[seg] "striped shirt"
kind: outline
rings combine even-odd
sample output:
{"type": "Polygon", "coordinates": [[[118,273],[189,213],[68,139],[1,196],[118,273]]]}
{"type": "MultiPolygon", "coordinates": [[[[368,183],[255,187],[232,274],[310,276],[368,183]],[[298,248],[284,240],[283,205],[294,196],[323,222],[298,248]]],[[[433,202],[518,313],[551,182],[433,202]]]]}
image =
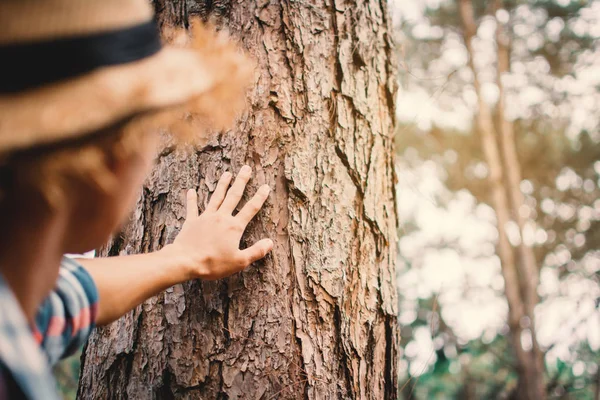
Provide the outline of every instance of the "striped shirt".
{"type": "Polygon", "coordinates": [[[26,320],[16,299],[0,274],[0,400],[18,398],[54,400],[58,398],[55,383],[50,371],[50,366],[74,352],[86,341],[89,334],[94,327],[98,298],[97,290],[91,276],[73,259],[63,258],[55,288],[41,306],[35,321],[35,326],[31,327],[26,320]]]}

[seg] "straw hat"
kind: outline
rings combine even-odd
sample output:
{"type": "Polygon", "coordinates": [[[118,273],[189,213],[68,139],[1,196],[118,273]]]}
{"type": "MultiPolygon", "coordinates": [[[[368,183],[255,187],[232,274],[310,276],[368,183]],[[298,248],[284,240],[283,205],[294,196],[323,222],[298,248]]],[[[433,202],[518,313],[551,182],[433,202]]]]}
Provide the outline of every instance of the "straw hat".
{"type": "Polygon", "coordinates": [[[110,126],[135,114],[193,103],[204,110],[191,110],[210,115],[212,111],[229,107],[240,98],[252,74],[251,64],[235,47],[223,37],[199,28],[193,36],[201,36],[183,46],[162,46],[149,0],[1,0],[0,5],[0,119],[0,154],[39,145],[77,138],[110,126]]]}

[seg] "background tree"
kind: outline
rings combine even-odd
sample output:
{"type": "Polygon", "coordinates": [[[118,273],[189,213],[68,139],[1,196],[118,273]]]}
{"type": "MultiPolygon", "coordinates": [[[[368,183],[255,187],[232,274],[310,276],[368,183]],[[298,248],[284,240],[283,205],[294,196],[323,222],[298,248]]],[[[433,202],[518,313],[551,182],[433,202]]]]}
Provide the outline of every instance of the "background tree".
{"type": "Polygon", "coordinates": [[[447,384],[446,393],[475,393],[475,398],[562,396],[592,397],[596,387],[599,341],[600,256],[598,243],[600,154],[597,105],[600,100],[597,62],[600,56],[597,39],[600,35],[599,2],[537,1],[480,2],[466,0],[431,2],[422,10],[405,8],[401,26],[404,48],[401,55],[403,89],[398,110],[405,123],[398,137],[401,152],[399,202],[403,236],[399,247],[407,265],[400,279],[404,351],[410,374],[403,395],[429,398],[447,384]],[[421,201],[413,208],[407,206],[410,188],[421,201]],[[429,219],[438,221],[437,233],[428,235],[432,225],[429,219]],[[431,346],[422,357],[416,349],[431,346]],[[417,285],[416,293],[409,293],[411,285],[417,285]],[[431,278],[432,272],[447,276],[431,278]],[[509,313],[508,321],[499,316],[509,313]]]}
{"type": "Polygon", "coordinates": [[[183,220],[185,189],[197,187],[202,209],[222,172],[250,164],[255,169],[254,187],[267,183],[275,190],[266,206],[250,229],[246,240],[252,242],[258,237],[271,237],[276,244],[271,257],[239,275],[217,282],[192,282],[176,286],[146,302],[119,321],[93,334],[83,358],[79,395],[84,398],[304,398],[317,399],[340,398],[396,399],[397,305],[395,278],[397,218],[395,209],[393,124],[396,81],[386,1],[355,2],[339,0],[322,2],[156,0],[158,19],[163,27],[187,26],[191,16],[199,15],[227,28],[258,62],[256,80],[248,99],[249,107],[235,128],[188,155],[165,148],[142,194],[129,224],[101,253],[105,255],[127,254],[157,250],[174,238],[183,220]]]}

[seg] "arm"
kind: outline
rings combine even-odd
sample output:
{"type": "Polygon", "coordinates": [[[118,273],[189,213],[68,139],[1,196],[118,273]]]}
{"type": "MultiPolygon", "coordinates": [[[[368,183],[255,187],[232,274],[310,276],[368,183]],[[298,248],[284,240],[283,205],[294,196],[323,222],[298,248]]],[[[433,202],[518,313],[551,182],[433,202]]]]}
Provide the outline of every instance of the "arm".
{"type": "Polygon", "coordinates": [[[165,247],[163,250],[148,254],[77,260],[91,275],[96,285],[99,295],[98,311],[96,324],[100,326],[105,325],[115,320],[147,299],[165,289],[176,284],[194,278],[187,270],[186,265],[179,261],[177,257],[170,257],[165,247]]]}
{"type": "Polygon", "coordinates": [[[232,176],[228,173],[223,174],[203,214],[198,215],[197,196],[195,191],[189,190],[187,196],[187,216],[181,231],[173,243],[154,253],[116,257],[78,260],[91,275],[99,292],[97,325],[105,325],[115,320],[151,296],[175,284],[192,279],[217,279],[231,275],[245,268],[252,263],[264,257],[273,248],[273,242],[269,239],[263,239],[246,249],[240,251],[239,244],[243,233],[251,219],[257,214],[266,200],[270,190],[268,186],[262,186],[235,217],[231,215],[240,200],[251,175],[250,167],[245,166],[239,173],[233,185],[228,189],[232,176]]]}

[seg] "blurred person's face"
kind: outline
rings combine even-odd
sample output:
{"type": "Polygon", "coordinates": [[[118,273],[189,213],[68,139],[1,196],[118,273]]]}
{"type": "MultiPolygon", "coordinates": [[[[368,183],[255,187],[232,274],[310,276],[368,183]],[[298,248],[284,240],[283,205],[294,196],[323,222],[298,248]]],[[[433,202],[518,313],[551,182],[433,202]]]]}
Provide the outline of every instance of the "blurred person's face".
{"type": "Polygon", "coordinates": [[[0,224],[6,228],[0,232],[0,271],[15,293],[26,315],[32,320],[39,305],[54,287],[59,271],[58,264],[55,258],[65,253],[82,253],[99,247],[106,243],[112,233],[124,222],[140,191],[142,183],[152,167],[159,141],[158,133],[137,133],[130,136],[119,136],[114,132],[115,136],[105,136],[98,143],[89,143],[78,148],[68,149],[63,153],[37,154],[14,162],[5,172],[4,198],[0,205],[0,224]],[[47,187],[43,186],[44,178],[49,187],[56,187],[55,197],[48,196],[47,187]],[[104,186],[97,184],[100,176],[116,184],[104,186]],[[129,144],[118,147],[122,140],[130,139],[129,144]],[[28,181],[29,175],[39,175],[28,181]]]}
{"type": "Polygon", "coordinates": [[[149,133],[141,142],[139,147],[132,155],[117,161],[112,165],[108,166],[118,183],[116,188],[108,193],[97,190],[92,190],[88,187],[82,188],[73,188],[76,195],[75,206],[72,213],[71,230],[72,234],[67,238],[68,252],[77,254],[92,250],[106,243],[110,236],[124,223],[135,203],[143,183],[150,171],[157,153],[159,138],[157,133],[149,133]]]}

